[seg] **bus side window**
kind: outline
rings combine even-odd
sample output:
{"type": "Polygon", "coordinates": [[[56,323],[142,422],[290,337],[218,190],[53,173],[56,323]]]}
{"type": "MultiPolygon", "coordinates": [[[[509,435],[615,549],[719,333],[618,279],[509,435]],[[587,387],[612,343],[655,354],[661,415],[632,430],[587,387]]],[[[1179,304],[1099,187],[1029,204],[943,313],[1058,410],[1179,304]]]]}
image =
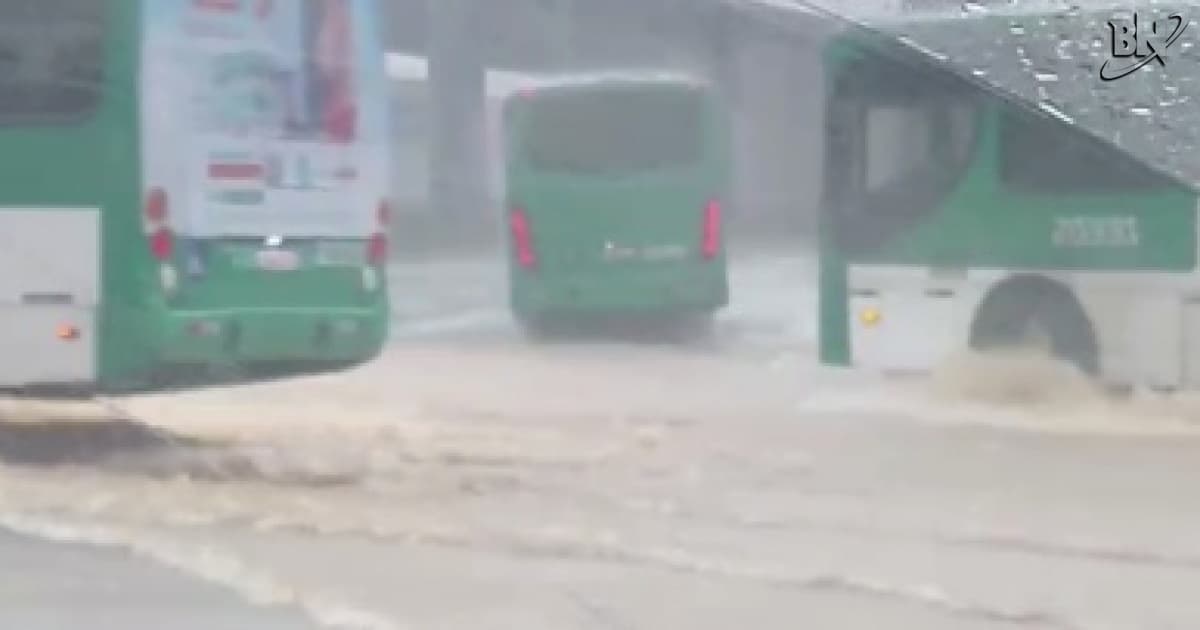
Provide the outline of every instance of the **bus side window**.
{"type": "Polygon", "coordinates": [[[1165,185],[1166,179],[1115,147],[1107,147],[1100,141],[1065,123],[1031,114],[1006,111],[1001,115],[1000,154],[1001,180],[1007,188],[1029,192],[1064,193],[1141,189],[1165,185]]]}
{"type": "Polygon", "coordinates": [[[867,123],[866,190],[873,191],[920,181],[941,181],[943,177],[955,179],[971,157],[976,132],[976,107],[972,101],[944,97],[945,100],[925,100],[899,105],[875,106],[868,111],[867,123]]]}
{"type": "Polygon", "coordinates": [[[27,120],[79,116],[95,108],[102,92],[103,55],[107,1],[80,2],[75,0],[40,0],[24,4],[22,11],[15,13],[0,26],[0,124],[7,119],[27,120]]]}
{"type": "Polygon", "coordinates": [[[904,106],[879,106],[870,108],[867,113],[866,127],[867,131],[866,188],[873,191],[903,180],[932,158],[931,144],[932,130],[929,118],[919,106],[908,105],[904,106]]]}

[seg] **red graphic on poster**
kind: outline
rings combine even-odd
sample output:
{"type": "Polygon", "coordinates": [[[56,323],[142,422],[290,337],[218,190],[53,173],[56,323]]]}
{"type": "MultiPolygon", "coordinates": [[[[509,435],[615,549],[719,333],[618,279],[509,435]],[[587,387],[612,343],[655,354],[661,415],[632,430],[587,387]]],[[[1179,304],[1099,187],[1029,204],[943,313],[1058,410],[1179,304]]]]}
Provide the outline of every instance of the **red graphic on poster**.
{"type": "Polygon", "coordinates": [[[330,141],[340,143],[352,143],[356,137],[358,113],[354,95],[353,66],[353,36],[349,0],[325,0],[321,5],[321,15],[317,32],[316,58],[323,103],[321,118],[324,133],[330,141]]]}

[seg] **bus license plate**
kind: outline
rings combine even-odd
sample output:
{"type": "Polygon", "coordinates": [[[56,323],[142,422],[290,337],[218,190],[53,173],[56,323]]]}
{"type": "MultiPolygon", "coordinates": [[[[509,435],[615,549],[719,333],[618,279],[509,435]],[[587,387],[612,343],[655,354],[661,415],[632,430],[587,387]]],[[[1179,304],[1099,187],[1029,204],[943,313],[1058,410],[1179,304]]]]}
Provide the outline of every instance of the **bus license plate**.
{"type": "Polygon", "coordinates": [[[684,259],[687,255],[687,247],[676,245],[659,245],[644,248],[642,251],[642,256],[644,260],[656,262],[675,261],[684,259]]]}
{"type": "Polygon", "coordinates": [[[256,255],[257,266],[261,269],[272,271],[292,271],[298,269],[300,265],[300,260],[299,256],[296,252],[287,250],[260,250],[256,255]]]}

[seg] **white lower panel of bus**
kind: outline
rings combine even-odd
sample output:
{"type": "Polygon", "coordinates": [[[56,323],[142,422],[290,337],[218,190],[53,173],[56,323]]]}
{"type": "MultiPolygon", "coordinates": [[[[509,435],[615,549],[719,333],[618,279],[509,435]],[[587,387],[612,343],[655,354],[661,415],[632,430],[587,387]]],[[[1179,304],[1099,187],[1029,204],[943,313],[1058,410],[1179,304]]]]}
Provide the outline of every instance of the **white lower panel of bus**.
{"type": "Polygon", "coordinates": [[[45,306],[10,306],[0,306],[0,346],[3,350],[3,358],[0,362],[0,387],[14,388],[43,384],[80,384],[93,382],[96,377],[96,337],[94,309],[45,306]]]}
{"type": "Polygon", "coordinates": [[[0,207],[0,387],[12,388],[38,384],[95,382],[97,369],[96,313],[100,303],[100,210],[92,208],[22,208],[0,207]]]}
{"type": "Polygon", "coordinates": [[[971,303],[976,299],[966,276],[941,278],[931,275],[927,268],[897,267],[854,267],[851,272],[850,285],[851,351],[856,365],[883,372],[924,372],[963,348],[969,335],[971,303]],[[877,313],[878,319],[871,324],[864,323],[864,317],[869,313],[877,313]]]}
{"type": "MultiPolygon", "coordinates": [[[[1071,289],[1089,318],[1099,346],[1101,376],[1105,381],[1164,387],[1200,388],[1200,275],[1186,273],[1030,272],[1053,278],[1071,289]]],[[[976,269],[954,275],[940,274],[926,267],[880,266],[853,266],[850,275],[850,311],[851,352],[854,364],[875,372],[925,372],[968,348],[971,325],[980,304],[991,289],[1010,275],[1008,271],[976,269]],[[864,323],[864,314],[877,314],[874,323],[864,323]]]]}

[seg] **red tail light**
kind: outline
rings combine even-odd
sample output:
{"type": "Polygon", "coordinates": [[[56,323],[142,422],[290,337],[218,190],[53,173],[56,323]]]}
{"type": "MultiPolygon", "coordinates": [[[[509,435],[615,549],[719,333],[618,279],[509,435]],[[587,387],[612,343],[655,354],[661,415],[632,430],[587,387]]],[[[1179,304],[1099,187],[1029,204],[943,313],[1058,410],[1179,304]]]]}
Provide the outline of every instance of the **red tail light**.
{"type": "Polygon", "coordinates": [[[367,240],[367,262],[373,266],[381,266],[386,265],[390,253],[389,240],[387,231],[392,219],[392,209],[389,201],[385,199],[379,202],[376,211],[376,217],[377,231],[367,240]]]}
{"type": "Polygon", "coordinates": [[[721,248],[721,207],[718,201],[714,200],[707,203],[704,210],[701,252],[704,258],[713,259],[719,255],[721,248]]]}
{"type": "Polygon", "coordinates": [[[170,209],[169,197],[163,188],[153,188],[148,192],[143,210],[146,225],[148,245],[153,257],[162,262],[167,262],[172,258],[174,251],[174,236],[168,224],[170,209]]]}
{"type": "Polygon", "coordinates": [[[163,188],[155,188],[150,190],[145,201],[144,213],[146,221],[152,224],[160,224],[166,221],[169,215],[169,200],[167,194],[163,188]]]}
{"type": "Polygon", "coordinates": [[[370,237],[367,244],[367,259],[369,264],[375,266],[384,266],[387,262],[389,251],[389,245],[388,238],[384,233],[378,232],[370,237]]]}
{"type": "Polygon", "coordinates": [[[533,243],[530,223],[527,215],[521,208],[515,208],[510,212],[509,222],[518,263],[524,268],[530,269],[536,266],[537,258],[533,243]]]}
{"type": "Polygon", "coordinates": [[[149,235],[149,246],[154,257],[158,260],[164,262],[168,261],[172,258],[174,249],[174,240],[172,232],[167,227],[160,227],[149,235]]]}

